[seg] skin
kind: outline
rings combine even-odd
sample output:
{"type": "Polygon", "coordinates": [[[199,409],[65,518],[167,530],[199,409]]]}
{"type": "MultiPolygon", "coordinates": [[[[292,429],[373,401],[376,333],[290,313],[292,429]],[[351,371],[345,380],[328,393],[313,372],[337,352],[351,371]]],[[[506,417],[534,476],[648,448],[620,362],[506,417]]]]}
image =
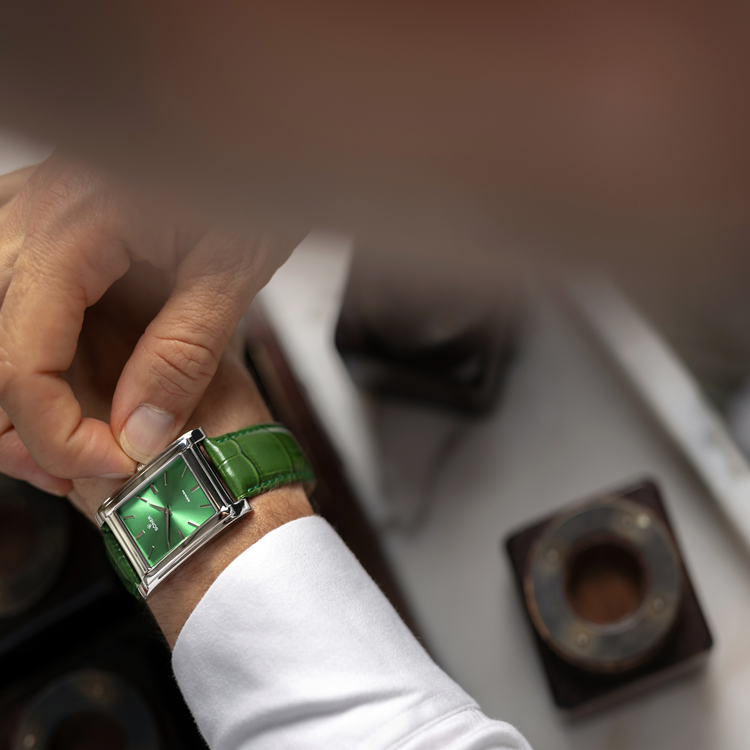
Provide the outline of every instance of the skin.
{"type": "Polygon", "coordinates": [[[740,0],[638,2],[633,0],[508,1],[343,3],[339,2],[213,3],[210,10],[191,0],[79,1],[60,10],[52,0],[15,4],[6,10],[8,35],[0,44],[0,94],[7,122],[68,146],[143,187],[154,186],[236,227],[284,221],[351,231],[366,246],[388,251],[469,256],[475,265],[515,252],[527,259],[605,260],[631,269],[648,265],[648,277],[704,282],[706,275],[730,274],[744,259],[750,192],[750,102],[745,94],[750,86],[750,7],[740,0]]]}
{"type": "MultiPolygon", "coordinates": [[[[368,3],[213,3],[209,12],[194,0],[83,0],[68,5],[41,0],[10,4],[0,29],[0,98],[6,123],[63,145],[80,159],[108,171],[146,204],[251,236],[279,227],[301,237],[310,225],[353,232],[364,249],[417,257],[432,270],[444,262],[443,286],[473,298],[477,280],[493,287],[508,274],[508,259],[540,265],[554,274],[592,262],[628,275],[638,286],[673,290],[691,305],[712,306],[745,294],[742,282],[750,268],[750,99],[750,8],[740,0],[634,2],[630,0],[557,2],[368,3]]],[[[220,321],[237,319],[245,299],[239,290],[227,317],[213,311],[216,294],[206,294],[188,316],[190,331],[181,330],[178,316],[163,316],[160,336],[136,349],[112,403],[111,438],[100,423],[83,421],[56,373],[67,366],[81,310],[42,332],[66,343],[52,358],[28,341],[38,313],[33,307],[69,290],[51,285],[27,296],[22,268],[21,281],[0,312],[0,432],[8,436],[1,448],[29,478],[60,490],[53,477],[123,472],[130,458],[143,458],[124,437],[123,428],[136,406],[149,403],[168,414],[177,435],[214,370],[228,330],[220,321]],[[167,381],[176,367],[180,374],[178,392],[167,381]]],[[[115,231],[89,246],[67,235],[74,254],[62,281],[74,282],[92,266],[108,269],[77,290],[88,304],[133,257],[153,257],[154,248],[127,241],[133,234],[157,238],[127,211],[116,211],[115,231]],[[128,247],[128,258],[113,258],[108,237],[128,247]]],[[[65,235],[48,198],[61,192],[54,180],[45,200],[34,202],[53,251],[65,235]]],[[[36,250],[25,262],[42,261],[49,278],[58,280],[57,255],[36,250]]],[[[270,267],[248,270],[251,285],[262,283],[270,267]]],[[[24,213],[13,225],[19,243],[28,225],[24,213]]],[[[208,282],[216,265],[192,275],[208,282]]],[[[72,204],[92,208],[77,189],[72,204]]],[[[431,280],[405,289],[443,288],[431,280]]]]}
{"type": "Polygon", "coordinates": [[[90,476],[128,476],[138,462],[147,462],[182,432],[215,372],[228,339],[252,299],[302,237],[262,231],[248,237],[218,230],[135,196],[101,172],[56,154],[34,170],[23,170],[0,179],[0,265],[0,471],[27,480],[50,492],[67,493],[71,479],[90,476]],[[169,295],[163,295],[122,366],[105,420],[86,416],[62,374],[70,368],[84,315],[133,264],[147,260],[154,268],[175,274],[169,295]],[[159,419],[147,428],[133,429],[133,415],[145,411],[159,419]]]}
{"type": "MultiPolygon", "coordinates": [[[[119,374],[153,313],[158,312],[160,297],[171,283],[168,275],[142,263],[134,266],[87,313],[75,358],[65,377],[86,415],[106,419],[117,384],[119,374]]],[[[265,493],[253,500],[251,513],[233,525],[193,556],[149,596],[148,604],[170,647],[174,645],[185,622],[212,582],[237,556],[272,530],[287,522],[313,514],[301,485],[293,485],[265,493]]],[[[215,374],[194,412],[187,420],[186,429],[201,426],[209,436],[220,435],[252,424],[270,421],[270,415],[252,379],[243,364],[239,337],[234,337],[220,360],[215,374]]],[[[91,478],[74,480],[70,500],[85,515],[91,519],[101,502],[119,487],[121,480],[91,478]]]]}

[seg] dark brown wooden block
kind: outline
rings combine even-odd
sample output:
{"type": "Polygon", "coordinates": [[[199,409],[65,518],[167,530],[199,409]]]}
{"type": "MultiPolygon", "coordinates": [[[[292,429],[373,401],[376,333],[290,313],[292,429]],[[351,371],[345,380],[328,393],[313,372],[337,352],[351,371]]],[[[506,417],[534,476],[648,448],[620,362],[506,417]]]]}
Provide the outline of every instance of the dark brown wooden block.
{"type": "MultiPolygon", "coordinates": [[[[713,645],[713,639],[681,555],[680,560],[683,576],[683,594],[675,626],[662,645],[648,661],[628,671],[616,674],[599,674],[573,666],[550,649],[531,622],[524,592],[524,578],[534,545],[551,522],[561,514],[554,514],[512,534],[505,541],[506,550],[510,558],[521,601],[529,622],[555,704],[568,715],[580,715],[627,696],[702,663],[713,645]]],[[[679,547],[656,484],[648,479],[634,486],[607,492],[607,496],[621,497],[649,508],[665,524],[679,552],[679,547]]]]}

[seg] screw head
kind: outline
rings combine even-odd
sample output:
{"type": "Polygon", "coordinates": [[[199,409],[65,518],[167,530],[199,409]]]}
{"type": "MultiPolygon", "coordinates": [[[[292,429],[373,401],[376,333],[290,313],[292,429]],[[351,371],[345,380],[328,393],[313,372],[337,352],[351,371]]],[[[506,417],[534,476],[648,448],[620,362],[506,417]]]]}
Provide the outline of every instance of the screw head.
{"type": "Polygon", "coordinates": [[[655,597],[652,603],[653,609],[657,612],[662,611],[666,605],[664,600],[660,597],[655,597]]]}
{"type": "Polygon", "coordinates": [[[647,528],[650,524],[650,518],[645,514],[639,514],[636,520],[636,523],[639,528],[643,529],[647,528]]]}
{"type": "Polygon", "coordinates": [[[560,553],[555,549],[549,549],[546,553],[545,557],[548,563],[553,564],[557,564],[560,559],[560,553]]]}
{"type": "Polygon", "coordinates": [[[589,642],[589,636],[585,633],[579,633],[576,637],[576,642],[578,646],[583,647],[587,646],[589,642]]]}

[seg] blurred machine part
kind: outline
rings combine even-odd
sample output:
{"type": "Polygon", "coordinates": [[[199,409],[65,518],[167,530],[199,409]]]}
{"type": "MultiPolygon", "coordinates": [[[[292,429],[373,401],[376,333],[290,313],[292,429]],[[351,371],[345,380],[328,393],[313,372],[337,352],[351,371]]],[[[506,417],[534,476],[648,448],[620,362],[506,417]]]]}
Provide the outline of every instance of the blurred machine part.
{"type": "Polygon", "coordinates": [[[577,503],[508,537],[506,544],[526,613],[534,629],[536,642],[555,704],[563,711],[579,716],[702,663],[714,642],[689,577],[656,485],[648,480],[635,486],[610,492],[583,503],[577,503]]]}
{"type": "Polygon", "coordinates": [[[59,499],[20,484],[11,482],[3,483],[4,487],[0,491],[0,621],[28,610],[48,593],[60,576],[68,552],[69,536],[69,521],[65,506],[59,499]]]}
{"type": "Polygon", "coordinates": [[[335,336],[336,344],[356,384],[377,394],[479,414],[487,412],[494,406],[506,372],[515,352],[520,305],[517,291],[495,288],[464,273],[419,259],[355,251],[335,336]]]}
{"type": "Polygon", "coordinates": [[[13,750],[113,750],[159,750],[163,747],[158,737],[156,721],[144,697],[126,681],[114,673],[91,669],[68,673],[46,685],[36,694],[25,708],[15,731],[13,750]]]}
{"type": "Polygon", "coordinates": [[[23,482],[0,476],[0,750],[87,750],[91,748],[157,750],[205,748],[171,676],[170,655],[147,611],[124,591],[105,558],[101,540],[93,525],[63,499],[45,494],[23,482]]]}

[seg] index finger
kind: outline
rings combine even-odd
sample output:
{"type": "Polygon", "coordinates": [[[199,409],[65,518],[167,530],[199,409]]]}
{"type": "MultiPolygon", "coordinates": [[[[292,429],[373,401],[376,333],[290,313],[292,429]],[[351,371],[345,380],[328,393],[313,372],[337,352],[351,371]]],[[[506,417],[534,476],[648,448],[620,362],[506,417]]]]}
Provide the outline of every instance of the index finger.
{"type": "Polygon", "coordinates": [[[108,287],[127,270],[130,262],[125,248],[71,201],[74,208],[51,222],[43,211],[37,220],[32,213],[27,231],[0,314],[0,405],[10,417],[21,439],[40,466],[53,475],[67,478],[132,473],[135,463],[119,448],[107,424],[98,420],[83,417],[81,408],[70,387],[59,376],[71,366],[86,308],[98,300],[108,287]]]}

